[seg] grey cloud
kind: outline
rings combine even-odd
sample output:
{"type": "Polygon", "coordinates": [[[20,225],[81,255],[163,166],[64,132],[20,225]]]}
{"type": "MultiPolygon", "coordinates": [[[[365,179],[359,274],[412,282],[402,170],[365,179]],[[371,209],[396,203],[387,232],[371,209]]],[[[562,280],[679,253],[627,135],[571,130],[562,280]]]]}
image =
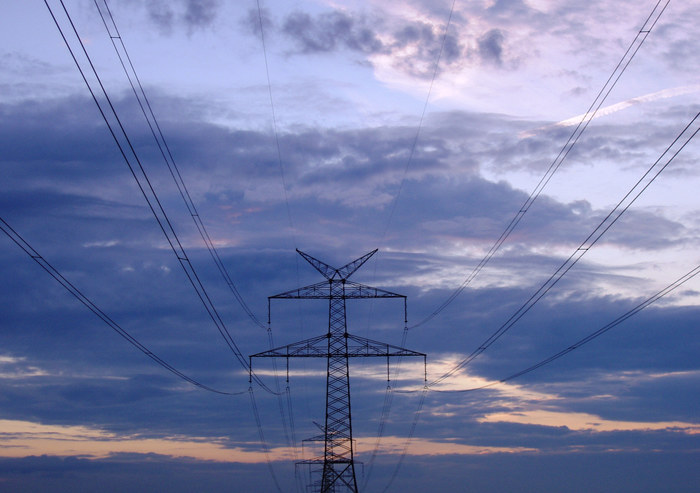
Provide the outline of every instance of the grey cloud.
{"type": "Polygon", "coordinates": [[[215,21],[220,5],[220,0],[178,0],[174,1],[162,0],[147,0],[146,5],[147,11],[150,19],[159,29],[165,33],[171,32],[174,28],[183,26],[189,31],[205,28],[210,25],[215,21]]]}
{"type": "MultiPolygon", "coordinates": [[[[587,453],[574,453],[570,450],[557,453],[506,453],[463,456],[459,455],[410,457],[410,464],[403,467],[391,487],[397,491],[416,491],[416,484],[424,484],[441,491],[460,491],[467,484],[473,492],[505,492],[521,490],[524,483],[532,484],[535,491],[558,491],[565,490],[572,493],[602,493],[610,489],[628,492],[653,493],[667,488],[669,474],[679,479],[681,493],[692,493],[699,475],[693,468],[697,455],[687,450],[674,451],[664,458],[651,451],[638,452],[630,451],[587,453]],[[553,471],[547,474],[533,475],[532,470],[553,471]],[[591,477],[591,470],[600,471],[591,477]]],[[[378,481],[379,477],[391,477],[394,465],[390,458],[382,457],[378,462],[374,479],[378,481]]],[[[378,488],[384,486],[384,482],[379,481],[378,488]]]]}
{"type": "Polygon", "coordinates": [[[479,38],[477,43],[479,56],[484,62],[494,64],[500,67],[503,63],[502,55],[503,53],[503,45],[505,37],[500,29],[492,29],[479,38]]]}
{"type": "Polygon", "coordinates": [[[250,32],[259,37],[261,33],[261,23],[265,34],[269,33],[274,26],[274,24],[269,10],[265,8],[257,9],[250,9],[247,13],[245,20],[242,21],[242,25],[250,32]]]}
{"type": "MultiPolygon", "coordinates": [[[[408,294],[410,319],[429,313],[452,292],[448,289],[426,289],[417,279],[439,269],[467,273],[481,258],[475,253],[444,253],[456,237],[466,246],[494,241],[526,197],[524,191],[479,176],[479,162],[492,152],[506,161],[527,152],[540,155],[548,142],[543,138],[520,148],[513,137],[525,124],[500,116],[451,112],[427,120],[388,230],[388,209],[402,179],[415,127],[322,130],[299,128],[280,135],[291,213],[300,234],[293,245],[274,143],[270,133],[232,129],[206,122],[193,110],[185,123],[175,115],[161,123],[210,232],[222,245],[221,256],[256,313],[266,313],[266,296],[288,289],[318,280],[313,269],[295,268],[294,246],[331,262],[344,262],[363,254],[362,244],[382,247],[375,281],[369,269],[356,279],[408,294]]],[[[91,102],[85,99],[51,104],[2,106],[2,145],[9,150],[1,165],[13,174],[2,186],[0,204],[38,247],[116,319],[164,357],[210,384],[248,384],[207,324],[171,253],[163,249],[160,235],[117,156],[105,159],[109,141],[92,146],[101,126],[93,113],[74,110],[91,102]],[[105,199],[92,192],[106,181],[119,192],[105,199]],[[81,188],[64,191],[82,175],[81,188]],[[39,135],[45,146],[34,146],[39,135]]],[[[43,273],[5,240],[0,255],[7,281],[0,302],[0,312],[11,313],[2,326],[3,351],[54,373],[70,368],[77,374],[2,382],[0,404],[6,416],[75,421],[75,415],[110,429],[157,434],[190,433],[194,436],[219,436],[222,422],[247,421],[249,410],[240,402],[223,405],[214,398],[181,391],[180,383],[157,369],[50,282],[38,280],[43,273]]],[[[585,202],[561,203],[543,196],[505,252],[489,268],[528,280],[515,288],[478,284],[468,290],[429,327],[412,331],[408,346],[431,354],[468,353],[530,294],[531,283],[550,273],[558,260],[547,253],[549,246],[563,246],[579,240],[601,213],[585,202]]],[[[618,315],[632,301],[595,297],[582,291],[597,267],[578,265],[566,290],[572,295],[545,300],[473,367],[477,374],[500,378],[558,350],[618,315]]],[[[612,332],[597,350],[572,354],[558,370],[529,375],[524,384],[548,386],[558,382],[572,388],[586,370],[692,367],[695,342],[687,339],[689,331],[661,332],[657,328],[669,323],[690,328],[698,313],[662,309],[656,319],[634,320],[636,340],[612,332]],[[681,357],[673,347],[691,348],[681,357]]],[[[215,287],[221,280],[195,236],[185,210],[175,208],[178,196],[156,163],[148,161],[158,188],[205,281],[215,287]]],[[[278,344],[315,334],[324,322],[325,310],[304,312],[305,325],[296,323],[298,306],[273,306],[273,325],[278,344]]],[[[245,353],[267,349],[265,341],[220,287],[211,288],[245,353]]],[[[566,445],[600,446],[579,434],[525,426],[517,439],[556,450],[555,436],[566,437],[566,445]]],[[[350,321],[360,331],[378,327],[398,344],[403,314],[393,317],[382,309],[350,321]]],[[[475,420],[475,413],[448,419],[425,419],[426,436],[454,436],[454,429],[475,420]]],[[[646,214],[631,218],[631,225],[659,223],[670,238],[684,236],[683,227],[646,214]]],[[[358,409],[371,411],[378,388],[364,381],[358,388],[358,409]]],[[[648,248],[662,247],[655,238],[619,236],[610,240],[648,248]]],[[[153,104],[190,112],[187,102],[158,95],[153,104]]],[[[397,405],[394,423],[406,426],[413,414],[406,403],[397,405]]],[[[475,411],[485,413],[502,407],[497,395],[483,399],[475,411]]],[[[483,444],[508,443],[502,432],[485,428],[483,444]]],[[[231,431],[238,440],[256,441],[254,427],[231,431]]],[[[278,423],[274,405],[262,405],[264,422],[278,423]]],[[[276,423],[269,439],[281,444],[283,434],[276,423]]],[[[689,408],[678,404],[675,416],[683,416],[689,408]]],[[[465,397],[444,398],[457,407],[465,397]]],[[[645,393],[641,391],[628,402],[633,407],[645,393]]],[[[135,142],[147,142],[146,134],[135,134],[135,142]]],[[[357,422],[358,430],[370,430],[370,424],[357,422]]]]}
{"type": "Polygon", "coordinates": [[[183,21],[189,26],[193,28],[199,28],[208,26],[215,20],[219,5],[219,0],[186,0],[185,5],[185,11],[182,16],[183,21]]]}
{"type": "Polygon", "coordinates": [[[453,64],[457,64],[464,58],[466,50],[460,43],[459,38],[452,33],[448,33],[445,37],[442,31],[442,27],[437,28],[427,23],[416,22],[397,31],[394,35],[395,40],[391,47],[392,55],[408,47],[412,48],[410,56],[399,56],[394,61],[394,65],[415,76],[426,78],[432,77],[435,71],[435,63],[440,55],[440,67],[444,68],[453,64]]]}
{"type": "Polygon", "coordinates": [[[356,18],[339,11],[322,14],[315,18],[303,12],[296,12],[289,15],[285,20],[283,26],[283,32],[295,40],[300,50],[305,53],[326,52],[334,51],[339,48],[346,48],[365,53],[373,53],[382,52],[384,48],[382,43],[363,18],[356,18]]]}
{"type": "Polygon", "coordinates": [[[396,67],[421,78],[432,77],[434,70],[434,64],[442,47],[441,66],[458,64],[463,58],[466,51],[455,34],[449,33],[446,37],[442,48],[443,38],[442,27],[419,21],[399,26],[384,25],[389,23],[368,20],[366,16],[352,15],[339,11],[334,12],[321,14],[315,17],[303,12],[296,12],[288,16],[283,23],[283,32],[295,41],[300,53],[327,53],[342,49],[346,49],[367,55],[376,54],[390,55],[395,57],[394,63],[396,67]],[[381,40],[380,34],[384,35],[388,40],[381,40]],[[407,48],[411,48],[408,55],[404,54],[407,48]]]}
{"type": "MultiPolygon", "coordinates": [[[[49,491],[60,493],[94,490],[96,484],[109,483],[105,491],[128,491],[136,493],[145,493],[160,489],[167,485],[167,489],[174,493],[184,493],[198,490],[209,491],[224,490],[231,487],[231,477],[235,478],[237,491],[248,492],[275,489],[266,464],[242,464],[178,459],[152,454],[129,454],[121,453],[102,459],[92,459],[79,456],[59,457],[46,455],[16,459],[10,458],[0,459],[0,473],[3,477],[3,485],[11,491],[49,491]]],[[[282,472],[277,464],[278,473],[282,472]]]]}
{"type": "Polygon", "coordinates": [[[147,4],[147,10],[151,21],[159,27],[164,32],[170,32],[173,26],[175,15],[175,13],[171,7],[171,3],[163,0],[150,0],[147,4]]]}
{"type": "Polygon", "coordinates": [[[534,11],[531,7],[527,6],[523,0],[497,0],[489,7],[488,11],[493,14],[500,15],[506,15],[513,18],[522,17],[525,15],[534,11]]]}
{"type": "Polygon", "coordinates": [[[29,57],[28,55],[16,53],[4,53],[0,59],[0,69],[6,73],[14,73],[29,78],[37,77],[49,73],[55,69],[52,65],[44,61],[34,58],[29,57]]]}
{"type": "Polygon", "coordinates": [[[454,70],[470,65],[506,68],[514,67],[524,55],[524,50],[508,50],[508,29],[517,23],[507,20],[504,11],[512,15],[512,9],[518,10],[518,15],[531,19],[535,14],[521,2],[516,2],[512,5],[501,2],[488,11],[490,16],[501,19],[493,28],[473,36],[464,34],[463,27],[469,23],[460,12],[455,15],[449,32],[445,36],[443,32],[444,26],[420,21],[406,21],[389,18],[381,21],[369,16],[336,11],[313,16],[304,12],[293,12],[282,21],[282,31],[295,42],[298,52],[304,54],[329,53],[341,50],[348,50],[366,55],[382,54],[392,57],[391,63],[398,69],[419,78],[431,78],[435,71],[435,62],[441,52],[440,71],[454,70]]]}
{"type": "Polygon", "coordinates": [[[674,245],[680,245],[694,242],[697,238],[697,233],[690,230],[681,223],[667,219],[646,211],[628,210],[625,214],[603,239],[603,243],[611,243],[624,244],[630,248],[661,249],[674,245]]]}
{"type": "Polygon", "coordinates": [[[433,32],[432,26],[426,23],[416,23],[404,27],[395,33],[395,41],[397,45],[403,47],[411,44],[425,42],[426,44],[435,42],[435,35],[433,32]]]}
{"type": "MultiPolygon", "coordinates": [[[[403,224],[403,217],[396,218],[404,227],[430,227],[433,234],[461,236],[460,229],[475,238],[492,238],[526,198],[525,192],[478,178],[479,168],[486,159],[500,163],[527,164],[551,151],[551,143],[543,138],[518,140],[514,136],[523,124],[495,115],[453,114],[437,115],[425,126],[407,172],[399,207],[412,212],[406,216],[413,224],[403,224]]],[[[320,130],[303,129],[279,135],[291,206],[320,202],[334,207],[339,215],[352,208],[373,217],[372,212],[390,205],[403,178],[416,129],[404,127],[372,129],[320,130]]],[[[46,192],[59,183],[47,176],[80,181],[83,192],[45,194],[38,203],[56,202],[56,212],[82,207],[98,212],[104,219],[133,217],[134,209],[142,200],[135,189],[126,201],[124,196],[92,194],[101,189],[100,179],[106,175],[129,186],[130,179],[117,154],[97,168],[92,163],[114,149],[108,139],[99,137],[101,131],[95,115],[72,112],[75,123],[52,131],[45,127],[49,119],[37,108],[21,106],[0,108],[13,124],[4,130],[0,142],[11,152],[5,157],[19,166],[21,156],[31,155],[38,176],[30,185],[13,180],[5,184],[21,195],[23,186],[46,192]],[[77,127],[81,119],[93,126],[88,146],[64,138],[64,133],[76,139],[85,132],[77,127]],[[46,149],[22,146],[27,132],[44,134],[46,149]],[[81,206],[80,193],[92,197],[81,206]],[[57,158],[66,160],[64,164],[49,163],[57,158]]],[[[210,208],[261,204],[264,210],[235,219],[255,239],[266,232],[256,226],[264,214],[272,217],[284,203],[280,196],[279,166],[271,135],[259,132],[227,129],[209,124],[168,122],[171,146],[194,184],[192,192],[210,208]]],[[[543,196],[523,224],[526,229],[518,235],[523,245],[541,242],[572,244],[581,241],[605,211],[595,211],[582,201],[562,205],[543,196]]],[[[653,214],[631,210],[603,240],[636,248],[661,249],[683,240],[689,232],[679,224],[653,214]],[[650,234],[649,224],[654,224],[663,235],[650,234]]],[[[7,195],[16,210],[35,208],[30,200],[14,199],[7,195]]],[[[64,113],[64,107],[59,105],[44,110],[64,113]]],[[[177,207],[178,195],[171,196],[167,203],[177,207]]],[[[85,106],[71,100],[65,108],[85,106]]],[[[590,150],[599,152],[599,146],[593,145],[590,150]]],[[[609,148],[626,148],[617,144],[609,148]]]]}

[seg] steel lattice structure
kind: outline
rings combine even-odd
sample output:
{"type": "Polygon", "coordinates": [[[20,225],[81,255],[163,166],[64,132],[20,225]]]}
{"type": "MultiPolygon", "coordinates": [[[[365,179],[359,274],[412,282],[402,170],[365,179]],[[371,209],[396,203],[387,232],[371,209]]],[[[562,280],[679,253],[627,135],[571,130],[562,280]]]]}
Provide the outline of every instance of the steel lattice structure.
{"type": "Polygon", "coordinates": [[[420,356],[426,358],[425,354],[388,344],[349,334],[347,328],[346,299],[395,298],[404,298],[404,314],[406,310],[406,296],[349,281],[349,277],[361,267],[377,251],[376,249],[337,269],[301,251],[296,251],[325,277],[325,281],[268,297],[268,302],[273,299],[329,299],[329,322],[326,334],[255,354],[251,358],[295,358],[327,358],[327,379],[325,425],[323,429],[324,455],[301,463],[322,466],[321,481],[310,486],[324,493],[343,491],[358,492],[355,468],[351,413],[349,359],[355,357],[384,357],[388,358],[398,356],[420,356]]]}

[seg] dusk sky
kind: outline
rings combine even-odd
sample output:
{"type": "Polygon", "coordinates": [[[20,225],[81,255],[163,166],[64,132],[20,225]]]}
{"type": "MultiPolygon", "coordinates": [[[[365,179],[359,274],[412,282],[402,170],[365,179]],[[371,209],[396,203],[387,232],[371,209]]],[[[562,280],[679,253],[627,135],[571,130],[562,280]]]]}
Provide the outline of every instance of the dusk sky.
{"type": "MultiPolygon", "coordinates": [[[[700,1],[453,0],[108,0],[113,26],[103,0],[62,0],[33,0],[2,2],[0,15],[0,227],[12,235],[0,235],[0,492],[305,491],[305,470],[294,463],[313,456],[308,438],[318,435],[325,411],[325,360],[298,359],[286,361],[254,360],[256,375],[278,398],[253,381],[254,413],[246,370],[229,346],[232,342],[244,357],[270,349],[267,297],[324,279],[294,251],[298,249],[338,268],[376,248],[378,252],[351,279],[407,296],[408,330],[405,338],[402,300],[348,300],[348,330],[355,334],[428,354],[426,394],[422,360],[392,360],[388,389],[385,359],[351,361],[352,414],[360,492],[413,492],[436,491],[697,492],[700,484],[700,277],[692,277],[700,262],[700,136],[700,71],[700,1]],[[79,302],[9,236],[49,264],[117,325],[163,362],[207,388],[195,386],[158,365],[79,302]],[[183,182],[173,179],[116,53],[124,44],[183,182]],[[144,185],[141,164],[181,245],[175,254],[138,186],[144,185]],[[186,257],[222,320],[217,328],[177,258],[186,257]],[[192,218],[193,203],[200,219],[236,289],[223,279],[192,218]],[[588,343],[519,378],[508,378],[608,327],[588,343]],[[58,29],[62,30],[125,153],[125,160],[58,29]],[[128,137],[127,143],[71,27],[71,20],[128,137]]],[[[272,301],[271,342],[278,347],[328,331],[328,301],[272,301]]]]}

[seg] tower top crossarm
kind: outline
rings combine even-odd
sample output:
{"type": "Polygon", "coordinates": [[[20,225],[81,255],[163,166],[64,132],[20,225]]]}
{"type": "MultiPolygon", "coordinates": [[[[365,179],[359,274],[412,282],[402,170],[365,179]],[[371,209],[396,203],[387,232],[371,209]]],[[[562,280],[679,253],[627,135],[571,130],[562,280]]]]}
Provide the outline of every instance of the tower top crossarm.
{"type": "Polygon", "coordinates": [[[341,281],[346,280],[368,260],[372,256],[379,250],[376,249],[349,263],[337,269],[297,249],[296,250],[299,254],[327,279],[341,281]]]}

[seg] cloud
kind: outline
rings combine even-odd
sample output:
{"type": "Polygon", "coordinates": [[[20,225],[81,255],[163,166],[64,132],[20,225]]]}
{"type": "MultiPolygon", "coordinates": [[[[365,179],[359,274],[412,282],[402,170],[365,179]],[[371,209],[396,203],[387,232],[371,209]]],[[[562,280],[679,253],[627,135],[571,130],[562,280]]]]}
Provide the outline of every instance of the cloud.
{"type": "MultiPolygon", "coordinates": [[[[73,426],[45,425],[28,421],[0,420],[0,443],[2,447],[1,457],[24,457],[34,455],[73,456],[86,457],[94,459],[113,457],[119,454],[155,454],[170,457],[222,462],[257,463],[266,461],[265,453],[259,451],[251,450],[247,447],[227,447],[228,440],[209,437],[185,437],[149,438],[130,435],[121,435],[85,426],[73,426]]],[[[288,460],[292,457],[290,451],[275,450],[276,460],[288,460]]]]}
{"type": "MultiPolygon", "coordinates": [[[[332,244],[328,225],[335,224],[368,240],[387,227],[385,215],[376,213],[390,207],[403,181],[397,204],[399,213],[392,218],[391,232],[403,249],[419,251],[437,267],[402,276],[403,281],[433,288],[459,285],[468,272],[453,269],[456,258],[466,265],[479,261],[526,198],[526,193],[506,183],[487,180],[479,173],[489,162],[527,169],[543,159],[550,144],[545,139],[525,143],[514,136],[524,123],[496,115],[454,112],[434,115],[424,128],[408,168],[408,157],[416,129],[404,126],[386,126],[373,129],[314,129],[302,127],[278,135],[288,187],[284,194],[272,136],[265,132],[227,128],[195,117],[186,125],[168,121],[170,147],[186,171],[191,194],[207,214],[237,228],[235,235],[221,228],[214,238],[222,245],[250,247],[275,235],[280,215],[305,213],[298,216],[296,225],[332,244]]],[[[54,213],[56,224],[67,224],[81,216],[92,219],[81,231],[80,245],[111,245],[105,253],[121,241],[127,246],[156,247],[147,254],[157,256],[163,243],[116,152],[104,163],[104,152],[113,149],[93,113],[67,109],[89,107],[89,101],[69,99],[41,107],[29,104],[7,105],[0,109],[12,124],[3,130],[9,167],[28,170],[21,156],[31,157],[33,173],[11,173],[3,196],[16,217],[28,217],[49,207],[54,213]],[[32,134],[43,134],[46,148],[25,144],[32,134]],[[136,237],[121,240],[125,227],[141,233],[136,237]],[[58,119],[64,122],[58,129],[47,123],[58,119]]],[[[501,272],[491,282],[520,283],[551,262],[553,252],[564,259],[607,212],[579,199],[566,204],[543,195],[511,240],[508,258],[501,259],[501,272]]],[[[681,246],[694,236],[688,227],[653,210],[632,210],[602,240],[607,247],[660,251],[681,246]]],[[[162,186],[161,198],[169,209],[179,211],[183,205],[164,167],[152,165],[153,179],[162,186]]],[[[600,158],[608,147],[617,150],[616,158],[626,151],[629,141],[610,132],[607,146],[581,143],[579,155],[600,158]]],[[[183,240],[198,246],[197,235],[184,216],[179,216],[177,231],[185,231],[183,240]]],[[[189,108],[185,101],[165,98],[154,102],[160,106],[189,108]]],[[[119,270],[136,267],[132,260],[120,262],[119,270]]],[[[135,135],[135,141],[146,141],[147,133],[135,135]]]]}
{"type": "Polygon", "coordinates": [[[339,48],[344,48],[364,53],[375,53],[384,51],[384,45],[369,26],[364,18],[351,16],[341,11],[335,11],[328,13],[323,13],[314,18],[304,12],[296,12],[289,15],[284,21],[282,29],[284,33],[295,41],[300,51],[304,53],[331,52],[339,48]]]}
{"type": "MultiPolygon", "coordinates": [[[[0,442],[2,450],[0,457],[11,458],[44,455],[59,457],[79,457],[93,460],[119,457],[127,454],[142,455],[152,454],[164,457],[204,461],[244,463],[254,464],[268,461],[292,461],[293,450],[282,447],[275,447],[269,450],[269,456],[260,450],[257,444],[232,445],[228,438],[170,436],[162,438],[152,438],[119,434],[85,426],[46,425],[27,421],[11,420],[0,420],[0,442]]],[[[412,441],[409,455],[478,455],[498,453],[521,453],[535,450],[522,447],[502,447],[474,446],[427,439],[417,439],[412,441]]],[[[401,455],[405,446],[405,437],[387,436],[382,439],[379,453],[385,455],[401,455]]],[[[357,448],[367,451],[373,449],[375,437],[357,437],[357,448]]]]}
{"type": "Polygon", "coordinates": [[[184,26],[190,32],[208,27],[215,21],[220,7],[220,0],[178,0],[174,1],[156,0],[146,0],[146,7],[150,20],[164,33],[170,34],[175,27],[184,26]]]}
{"type": "MultiPolygon", "coordinates": [[[[569,132],[552,124],[580,112],[583,99],[641,15],[635,2],[604,3],[513,1],[457,3],[435,87],[416,142],[418,121],[452,2],[388,1],[343,6],[272,4],[263,12],[277,113],[280,156],[269,123],[269,89],[265,83],[255,10],[235,2],[161,3],[148,30],[133,12],[134,2],[119,2],[123,32],[146,83],[168,89],[148,93],[198,211],[242,295],[258,318],[265,320],[268,295],[321,280],[316,272],[297,257],[295,247],[339,266],[377,246],[381,249],[355,280],[408,295],[408,326],[441,306],[481,260],[521,206],[569,132]],[[247,15],[246,26],[227,30],[219,21],[247,15]],[[392,91],[385,70],[411,87],[392,91]],[[179,54],[176,72],[159,53],[179,54]],[[244,67],[231,77],[231,55],[244,67]],[[542,128],[526,139],[518,133],[542,128]]],[[[41,91],[34,85],[36,100],[0,104],[0,208],[4,217],[81,290],[154,352],[202,383],[244,394],[225,398],[194,388],[163,371],[83,308],[7,238],[0,241],[2,267],[0,385],[3,453],[19,457],[0,460],[1,490],[84,491],[102,483],[118,491],[217,491],[235,478],[239,491],[274,491],[270,470],[294,477],[293,453],[285,436],[312,437],[325,414],[325,361],[290,360],[289,400],[254,391],[273,463],[269,470],[249,403],[247,374],[233,358],[195,296],[89,99],[41,91]],[[282,425],[288,402],[295,413],[295,428],[282,425]]],[[[697,281],[564,358],[508,383],[470,393],[429,393],[394,489],[457,491],[655,491],[697,484],[698,289],[697,281]],[[533,477],[532,470],[560,471],[533,477]]],[[[428,353],[428,378],[435,378],[479,348],[577,246],[658,153],[694,107],[691,96],[670,100],[661,89],[692,85],[655,53],[653,40],[667,56],[694,32],[689,20],[685,35],[659,29],[650,36],[622,101],[639,94],[659,95],[598,120],[486,269],[437,318],[405,332],[402,302],[347,303],[349,331],[428,353]]],[[[668,284],[693,262],[698,230],[692,145],[678,175],[662,179],[546,297],[482,355],[442,385],[445,390],[492,383],[570,346],[668,284]]],[[[422,387],[422,362],[392,361],[387,383],[385,361],[352,361],[353,428],[359,460],[368,463],[381,425],[373,488],[380,490],[392,476],[419,407],[420,394],[385,393],[387,389],[422,387]],[[382,422],[384,395],[392,396],[392,409],[382,422]]],[[[134,104],[124,92],[112,97],[188,255],[244,355],[268,349],[268,333],[251,322],[233,297],[210,258],[134,104]]],[[[327,331],[327,302],[287,303],[272,303],[270,328],[277,346],[327,331]]],[[[11,84],[39,84],[42,59],[54,76],[78,77],[51,52],[37,59],[38,54],[4,57],[11,84]]],[[[285,389],[284,361],[261,366],[260,377],[285,389]]],[[[53,33],[27,44],[64,50],[53,33]]],[[[105,83],[120,83],[106,68],[105,83]]]]}
{"type": "Polygon", "coordinates": [[[570,429],[591,431],[596,432],[625,431],[668,430],[691,434],[700,434],[700,424],[687,422],[631,422],[606,420],[598,416],[583,413],[561,412],[542,410],[528,410],[503,413],[493,413],[480,418],[479,422],[505,422],[545,426],[564,426],[570,429]]]}
{"type": "Polygon", "coordinates": [[[183,18],[187,25],[193,28],[202,28],[211,24],[216,17],[217,11],[219,7],[219,0],[187,0],[185,12],[183,18]]]}
{"type": "Polygon", "coordinates": [[[34,377],[41,377],[49,374],[44,370],[35,366],[25,363],[26,358],[18,357],[7,355],[0,355],[0,379],[22,379],[34,377]]]}
{"type": "Polygon", "coordinates": [[[493,29],[478,39],[478,52],[480,57],[484,62],[491,63],[497,66],[501,66],[503,63],[502,54],[503,56],[503,44],[505,37],[501,31],[497,29],[493,29]]]}
{"type": "Polygon", "coordinates": [[[546,126],[530,131],[520,133],[520,138],[528,138],[532,137],[538,132],[545,131],[559,127],[568,127],[581,124],[596,118],[604,117],[629,108],[636,105],[698,92],[700,89],[700,85],[690,85],[681,87],[665,89],[657,92],[636,97],[617,103],[602,107],[593,115],[580,115],[546,126]]]}
{"type": "Polygon", "coordinates": [[[261,22],[262,24],[263,32],[268,33],[275,27],[269,10],[261,7],[260,9],[249,9],[246,16],[241,22],[242,25],[256,36],[261,36],[261,22]]]}
{"type": "Polygon", "coordinates": [[[466,51],[458,37],[451,33],[446,36],[443,44],[443,27],[423,20],[380,21],[381,16],[351,13],[341,10],[335,10],[313,16],[304,12],[293,12],[286,17],[282,24],[282,32],[295,43],[298,52],[303,54],[328,53],[344,50],[361,54],[367,57],[362,61],[374,64],[390,63],[394,67],[411,75],[423,78],[432,77],[436,60],[442,51],[441,67],[448,67],[458,63],[466,51]]]}
{"type": "Polygon", "coordinates": [[[88,459],[74,456],[60,457],[46,455],[4,459],[0,459],[0,469],[2,473],[2,487],[14,491],[21,491],[30,484],[40,490],[61,493],[93,489],[95,484],[107,484],[115,491],[127,491],[143,493],[165,487],[170,491],[180,493],[202,489],[209,491],[224,489],[230,485],[231,477],[236,477],[236,486],[239,491],[251,492],[261,489],[275,489],[267,464],[241,464],[229,462],[200,461],[189,459],[175,459],[155,454],[126,454],[116,454],[106,459],[88,459]]]}

